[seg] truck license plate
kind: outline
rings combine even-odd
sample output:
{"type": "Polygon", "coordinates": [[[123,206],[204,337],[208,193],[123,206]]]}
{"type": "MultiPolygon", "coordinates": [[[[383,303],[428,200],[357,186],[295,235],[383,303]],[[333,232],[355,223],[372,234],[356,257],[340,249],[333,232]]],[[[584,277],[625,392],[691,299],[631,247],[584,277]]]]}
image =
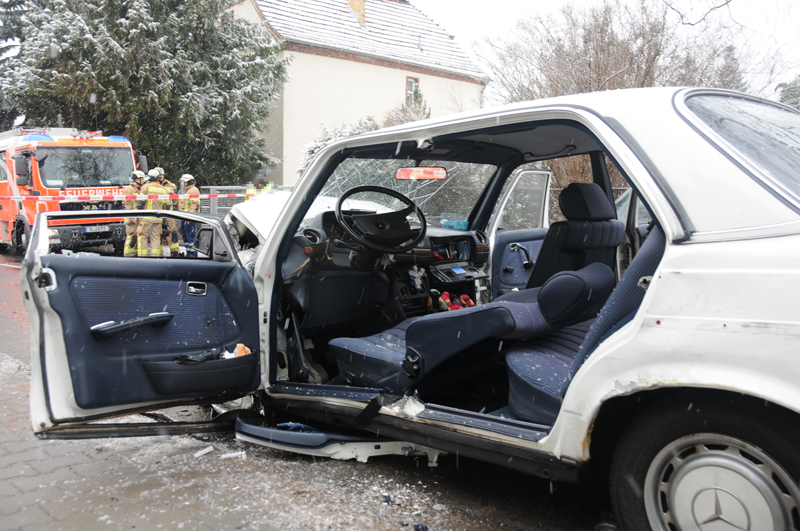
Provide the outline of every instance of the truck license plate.
{"type": "Polygon", "coordinates": [[[94,226],[85,226],[84,228],[84,232],[89,233],[105,232],[109,231],[109,226],[105,225],[96,225],[94,226]]]}

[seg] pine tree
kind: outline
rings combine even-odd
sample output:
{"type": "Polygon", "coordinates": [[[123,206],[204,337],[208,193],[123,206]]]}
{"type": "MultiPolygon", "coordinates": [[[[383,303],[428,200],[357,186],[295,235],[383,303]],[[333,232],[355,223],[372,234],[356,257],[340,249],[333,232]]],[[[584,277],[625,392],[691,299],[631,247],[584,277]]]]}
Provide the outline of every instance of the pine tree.
{"type": "MultiPolygon", "coordinates": [[[[10,58],[17,53],[17,49],[24,40],[22,29],[22,17],[27,10],[27,4],[33,3],[28,0],[0,0],[0,78],[10,75],[6,72],[10,58]]],[[[0,131],[6,130],[10,128],[20,113],[16,107],[10,103],[4,93],[0,90],[0,131]]]]}
{"type": "Polygon", "coordinates": [[[147,155],[151,165],[164,167],[169,179],[182,173],[193,173],[201,184],[238,184],[258,162],[273,162],[256,130],[262,128],[286,74],[286,61],[278,58],[279,48],[263,27],[232,16],[226,9],[230,0],[48,0],[32,8],[22,20],[24,41],[20,54],[7,62],[12,72],[0,82],[0,91],[25,114],[27,125],[54,125],[60,120],[67,126],[124,135],[132,141],[135,148],[147,155]]]}

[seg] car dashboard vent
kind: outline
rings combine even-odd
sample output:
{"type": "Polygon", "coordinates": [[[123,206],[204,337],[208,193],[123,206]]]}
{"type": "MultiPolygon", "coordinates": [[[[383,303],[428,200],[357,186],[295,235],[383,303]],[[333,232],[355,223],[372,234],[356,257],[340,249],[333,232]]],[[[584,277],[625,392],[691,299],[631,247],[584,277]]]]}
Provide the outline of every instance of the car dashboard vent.
{"type": "Polygon", "coordinates": [[[321,243],[322,239],[320,235],[317,231],[310,229],[305,229],[302,233],[305,238],[312,244],[316,244],[321,243]]]}

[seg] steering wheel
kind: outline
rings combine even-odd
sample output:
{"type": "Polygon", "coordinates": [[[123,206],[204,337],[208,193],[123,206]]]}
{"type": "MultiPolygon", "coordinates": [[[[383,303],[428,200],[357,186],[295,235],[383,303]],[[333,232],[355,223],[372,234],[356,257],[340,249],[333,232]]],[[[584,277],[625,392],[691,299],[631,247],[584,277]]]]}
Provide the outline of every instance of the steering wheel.
{"type": "Polygon", "coordinates": [[[421,209],[411,200],[399,192],[384,187],[374,186],[359,186],[347,190],[339,199],[335,208],[335,216],[337,221],[347,235],[366,249],[381,253],[393,254],[407,251],[413,248],[424,238],[427,226],[425,217],[421,209]],[[403,202],[408,207],[402,210],[378,214],[370,212],[349,214],[346,218],[342,211],[342,206],[349,197],[362,192],[373,192],[388,195],[403,202]],[[421,222],[421,228],[412,230],[407,218],[413,212],[421,222]]]}

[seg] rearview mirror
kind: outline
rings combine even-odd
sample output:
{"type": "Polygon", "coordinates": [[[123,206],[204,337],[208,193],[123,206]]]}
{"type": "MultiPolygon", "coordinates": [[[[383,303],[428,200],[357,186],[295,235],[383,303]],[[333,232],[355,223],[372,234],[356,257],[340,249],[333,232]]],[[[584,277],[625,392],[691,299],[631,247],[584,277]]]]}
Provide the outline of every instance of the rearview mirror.
{"type": "Polygon", "coordinates": [[[17,186],[28,186],[29,182],[27,176],[23,176],[21,177],[17,177],[16,182],[17,186]]]}
{"type": "Polygon", "coordinates": [[[441,167],[408,167],[398,169],[395,176],[395,180],[441,180],[447,178],[447,172],[445,168],[441,167]]]}

